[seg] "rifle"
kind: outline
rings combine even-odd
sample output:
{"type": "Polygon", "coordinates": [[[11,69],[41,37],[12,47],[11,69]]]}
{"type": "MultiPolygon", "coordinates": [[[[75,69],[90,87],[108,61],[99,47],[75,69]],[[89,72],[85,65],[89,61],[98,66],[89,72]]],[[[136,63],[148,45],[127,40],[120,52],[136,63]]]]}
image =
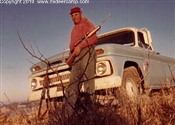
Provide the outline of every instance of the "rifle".
{"type": "MultiPolygon", "coordinates": [[[[106,19],[102,21],[102,23],[97,26],[94,30],[89,33],[88,33],[79,40],[77,40],[79,41],[74,44],[75,47],[79,44],[85,40],[89,38],[93,35],[99,30],[101,29],[101,25],[113,14],[111,12],[106,18],[106,19]]],[[[76,57],[74,50],[73,52],[68,58],[66,61],[67,62],[65,63],[71,67],[75,57],[76,57]]]]}

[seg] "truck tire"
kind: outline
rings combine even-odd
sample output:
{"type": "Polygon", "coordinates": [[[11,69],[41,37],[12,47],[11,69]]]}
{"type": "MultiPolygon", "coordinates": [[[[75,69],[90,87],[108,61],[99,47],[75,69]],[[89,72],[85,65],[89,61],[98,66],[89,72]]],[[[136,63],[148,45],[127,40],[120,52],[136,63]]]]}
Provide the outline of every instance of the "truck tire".
{"type": "Polygon", "coordinates": [[[125,68],[123,74],[122,83],[122,87],[123,87],[126,94],[128,98],[132,101],[136,101],[137,97],[139,93],[139,89],[141,89],[140,86],[141,79],[137,70],[134,66],[130,66],[132,67],[125,68]]]}

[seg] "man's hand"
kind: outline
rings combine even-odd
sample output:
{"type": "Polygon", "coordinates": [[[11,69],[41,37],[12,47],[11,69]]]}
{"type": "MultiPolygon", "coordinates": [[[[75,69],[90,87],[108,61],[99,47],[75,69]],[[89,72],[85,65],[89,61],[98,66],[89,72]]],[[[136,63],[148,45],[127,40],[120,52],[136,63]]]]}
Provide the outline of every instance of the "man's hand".
{"type": "Polygon", "coordinates": [[[74,52],[77,57],[80,53],[81,51],[81,48],[78,46],[77,45],[74,49],[74,52]]]}

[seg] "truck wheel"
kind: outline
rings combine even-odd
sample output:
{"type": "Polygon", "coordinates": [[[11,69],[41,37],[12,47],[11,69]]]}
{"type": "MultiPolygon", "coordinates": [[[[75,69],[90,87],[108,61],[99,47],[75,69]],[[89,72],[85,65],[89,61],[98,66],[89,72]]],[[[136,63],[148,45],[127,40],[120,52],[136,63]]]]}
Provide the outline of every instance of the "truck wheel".
{"type": "Polygon", "coordinates": [[[130,100],[131,99],[133,101],[135,101],[139,93],[139,88],[141,80],[141,79],[136,68],[132,66],[132,67],[125,68],[123,73],[122,86],[124,89],[126,93],[130,100]]]}

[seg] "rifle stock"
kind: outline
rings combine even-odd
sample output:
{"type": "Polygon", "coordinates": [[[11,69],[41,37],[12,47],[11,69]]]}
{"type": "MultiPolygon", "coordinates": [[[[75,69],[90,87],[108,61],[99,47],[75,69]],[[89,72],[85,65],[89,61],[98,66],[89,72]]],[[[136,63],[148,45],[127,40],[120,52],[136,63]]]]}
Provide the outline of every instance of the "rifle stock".
{"type": "Polygon", "coordinates": [[[73,52],[66,61],[66,64],[70,67],[71,67],[73,62],[76,55],[75,56],[75,52],[73,52]]]}

